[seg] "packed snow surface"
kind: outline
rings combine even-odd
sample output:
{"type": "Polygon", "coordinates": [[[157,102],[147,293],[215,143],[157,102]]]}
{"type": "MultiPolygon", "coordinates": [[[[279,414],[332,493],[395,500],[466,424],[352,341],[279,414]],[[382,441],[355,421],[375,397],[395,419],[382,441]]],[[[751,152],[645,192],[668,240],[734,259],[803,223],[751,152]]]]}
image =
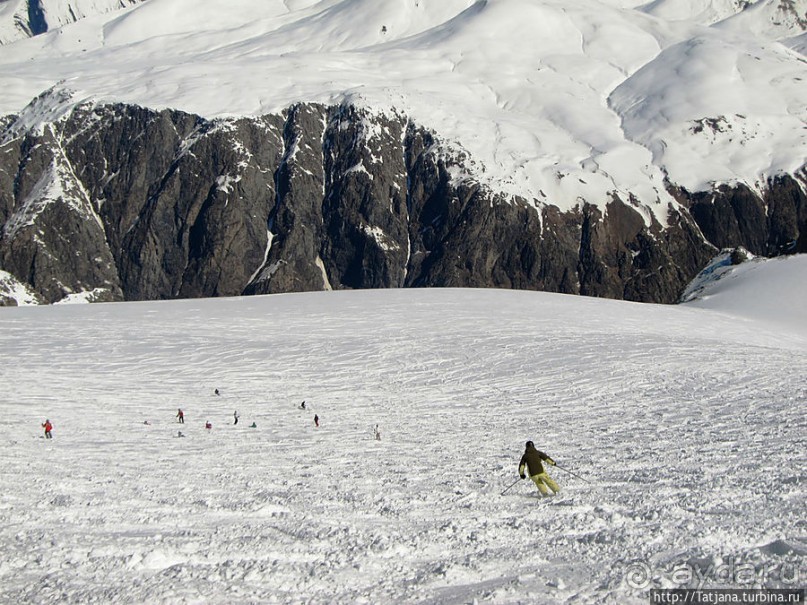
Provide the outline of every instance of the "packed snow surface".
{"type": "MultiPolygon", "coordinates": [[[[211,117],[276,113],[297,102],[356,103],[384,111],[394,109],[436,132],[453,153],[469,153],[468,175],[502,192],[569,209],[584,200],[602,204],[612,194],[635,199],[664,224],[670,199],[664,179],[692,190],[706,190],[716,183],[745,183],[761,190],[769,177],[799,172],[807,157],[807,62],[804,57],[807,0],[659,0],[647,3],[625,0],[439,0],[147,0],[124,10],[90,16],[62,28],[0,48],[0,113],[19,113],[42,91],[69,92],[69,98],[56,94],[62,113],[78,102],[127,102],[155,108],[175,108],[211,117]]],[[[44,102],[28,110],[26,123],[53,119],[61,114],[44,102]]],[[[68,0],[49,0],[51,13],[67,13],[68,0]]],[[[91,0],[97,11],[108,10],[109,0],[91,0]]]]}
{"type": "Polygon", "coordinates": [[[0,308],[0,460],[0,603],[647,603],[649,587],[803,587],[807,546],[805,507],[807,331],[804,308],[807,256],[744,265],[701,290],[701,298],[687,305],[659,306],[540,293],[485,290],[396,290],[316,293],[230,299],[0,308]],[[563,466],[549,471],[562,487],[559,495],[541,500],[531,482],[518,480],[517,464],[528,438],[563,466]],[[41,424],[48,418],[54,425],[52,441],[43,438],[41,424]],[[184,425],[175,418],[178,407],[185,411],[184,425]]]}

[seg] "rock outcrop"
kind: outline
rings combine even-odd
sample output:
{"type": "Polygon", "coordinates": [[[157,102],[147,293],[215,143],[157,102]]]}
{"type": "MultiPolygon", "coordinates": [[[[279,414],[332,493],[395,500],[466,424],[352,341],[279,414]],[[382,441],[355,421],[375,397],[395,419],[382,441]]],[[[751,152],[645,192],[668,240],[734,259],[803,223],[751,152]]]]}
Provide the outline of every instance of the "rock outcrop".
{"type": "Polygon", "coordinates": [[[666,225],[647,219],[633,199],[588,200],[568,212],[530,200],[503,196],[467,176],[462,155],[447,153],[435,135],[399,114],[384,114],[353,106],[294,105],[281,115],[210,121],[183,112],[120,105],[83,105],[38,129],[27,127],[24,120],[6,117],[0,123],[0,267],[47,303],[81,292],[93,292],[93,300],[144,300],[354,288],[421,287],[490,287],[530,289],[651,302],[673,302],[719,248],[742,246],[757,255],[806,250],[807,201],[803,175],[777,177],[759,194],[743,186],[693,193],[670,187],[680,204],[670,206],[666,225]]]}

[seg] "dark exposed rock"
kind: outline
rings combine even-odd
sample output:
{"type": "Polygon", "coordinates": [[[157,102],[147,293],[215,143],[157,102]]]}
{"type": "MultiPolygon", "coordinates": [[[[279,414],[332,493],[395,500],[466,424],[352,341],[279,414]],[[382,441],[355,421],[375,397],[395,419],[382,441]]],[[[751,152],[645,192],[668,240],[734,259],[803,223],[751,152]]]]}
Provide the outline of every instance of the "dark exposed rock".
{"type": "Polygon", "coordinates": [[[691,217],[672,208],[668,212],[668,224],[665,229],[654,218],[649,228],[645,226],[644,218],[633,206],[616,197],[606,204],[606,214],[602,216],[599,208],[587,205],[583,213],[583,235],[581,239],[581,260],[579,270],[581,278],[581,294],[646,302],[673,302],[692,277],[715,253],[714,247],[704,241],[691,217]]]}
{"type": "MultiPolygon", "coordinates": [[[[785,253],[807,253],[807,195],[804,190],[793,177],[786,175],[772,180],[765,192],[764,200],[768,210],[768,228],[767,255],[775,255],[785,253]]],[[[807,179],[807,175],[801,174],[802,181],[807,179]]]]}
{"type": "Polygon", "coordinates": [[[795,252],[807,252],[807,194],[796,178],[804,179],[804,174],[797,176],[784,175],[770,180],[761,196],[742,184],[732,187],[723,185],[710,192],[700,192],[692,194],[682,190],[677,190],[678,198],[688,208],[707,240],[719,248],[742,246],[755,255],[774,256],[784,251],[795,252]]]}
{"type": "Polygon", "coordinates": [[[689,210],[706,237],[719,248],[726,248],[739,243],[745,246],[754,254],[764,254],[766,247],[766,230],[759,227],[766,223],[766,213],[763,200],[743,184],[733,188],[723,185],[713,192],[699,192],[692,195],[689,210]]]}
{"type": "Polygon", "coordinates": [[[806,251],[807,200],[798,176],[773,179],[762,196],[744,186],[693,194],[671,187],[681,205],[670,207],[665,226],[645,217],[633,199],[588,200],[569,212],[521,198],[505,198],[463,174],[464,156],[446,152],[432,133],[397,114],[380,114],[352,106],[298,104],[280,115],[212,121],[177,111],[156,111],[129,105],[81,106],[37,132],[8,116],[0,122],[0,267],[28,286],[45,302],[54,302],[74,292],[91,292],[99,300],[140,300],[353,288],[418,287],[491,287],[529,289],[641,301],[673,302],[718,248],[743,246],[756,254],[777,254],[783,249],[806,251]]]}
{"type": "Polygon", "coordinates": [[[340,107],[331,117],[324,139],[325,196],[322,205],[325,234],[322,250],[323,263],[334,287],[365,288],[400,287],[404,285],[408,253],[407,175],[402,145],[405,122],[400,119],[366,115],[352,107],[340,107]]]}
{"type": "Polygon", "coordinates": [[[327,121],[327,108],[317,105],[296,105],[289,110],[284,124],[280,126],[279,137],[275,144],[277,155],[274,169],[270,173],[273,195],[268,214],[268,230],[272,235],[271,246],[263,264],[253,280],[246,285],[246,294],[259,294],[319,290],[331,288],[320,257],[324,231],[322,207],[324,194],[323,139],[327,121]]]}
{"type": "Polygon", "coordinates": [[[102,290],[94,297],[98,300],[119,300],[122,295],[115,265],[107,244],[103,225],[64,151],[60,137],[50,126],[38,137],[25,136],[18,144],[0,147],[0,157],[17,163],[17,172],[7,172],[0,184],[12,187],[0,195],[0,215],[4,220],[0,251],[1,267],[28,285],[46,301],[56,301],[71,293],[102,290]],[[13,180],[7,177],[15,173],[13,180]]]}
{"type": "Polygon", "coordinates": [[[749,258],[748,252],[742,247],[738,247],[731,250],[729,254],[729,257],[731,265],[739,265],[747,261],[749,258]]]}
{"type": "Polygon", "coordinates": [[[29,34],[33,36],[46,32],[48,30],[48,26],[43,9],[42,9],[40,0],[28,0],[28,21],[27,25],[29,29],[29,34]]]}

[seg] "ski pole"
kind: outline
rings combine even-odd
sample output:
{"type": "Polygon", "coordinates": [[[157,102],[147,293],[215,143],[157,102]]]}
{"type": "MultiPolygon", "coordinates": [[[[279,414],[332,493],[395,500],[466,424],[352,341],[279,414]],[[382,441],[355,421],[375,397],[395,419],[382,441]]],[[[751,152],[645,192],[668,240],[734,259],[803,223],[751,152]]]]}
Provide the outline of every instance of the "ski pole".
{"type": "Polygon", "coordinates": [[[505,489],[501,494],[502,496],[513,487],[520,481],[520,476],[518,480],[517,478],[516,481],[505,489]]]}
{"type": "Polygon", "coordinates": [[[576,477],[588,483],[590,483],[590,481],[579,475],[559,465],[555,464],[555,467],[568,473],[575,477],[576,477]]]}

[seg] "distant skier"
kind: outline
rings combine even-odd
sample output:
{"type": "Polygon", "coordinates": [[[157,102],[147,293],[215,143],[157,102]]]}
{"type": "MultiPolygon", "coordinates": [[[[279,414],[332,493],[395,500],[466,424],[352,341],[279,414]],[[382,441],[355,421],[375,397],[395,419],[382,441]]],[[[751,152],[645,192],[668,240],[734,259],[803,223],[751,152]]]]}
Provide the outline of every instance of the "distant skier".
{"type": "Polygon", "coordinates": [[[234,411],[234,415],[233,413],[234,419],[234,425],[237,425],[239,420],[239,416],[237,411],[234,411]]]}
{"type": "Polygon", "coordinates": [[[319,427],[319,419],[318,415],[315,414],[314,418],[314,422],[316,427],[319,427]]]}
{"type": "Polygon", "coordinates": [[[183,438],[186,436],[180,431],[178,431],[177,436],[179,438],[183,438]]]}
{"type": "Polygon", "coordinates": [[[44,435],[46,439],[52,439],[52,435],[51,432],[53,427],[49,419],[45,419],[47,420],[41,425],[44,429],[44,435]]]}
{"type": "Polygon", "coordinates": [[[221,395],[220,394],[219,390],[217,388],[215,389],[214,390],[214,394],[217,396],[221,395]]]}
{"type": "Polygon", "coordinates": [[[257,425],[254,421],[250,426],[250,428],[257,428],[257,425]]]}
{"type": "Polygon", "coordinates": [[[212,425],[208,420],[205,424],[205,428],[208,430],[212,429],[212,425]]]}
{"type": "Polygon", "coordinates": [[[381,439],[381,434],[378,423],[375,427],[374,432],[374,437],[376,441],[380,441],[381,439]]]}
{"type": "Polygon", "coordinates": [[[556,465],[555,461],[546,454],[536,449],[532,441],[527,441],[525,451],[521,459],[519,466],[519,474],[522,480],[526,478],[524,471],[526,466],[533,481],[542,495],[543,496],[550,496],[549,489],[554,493],[558,493],[560,489],[556,482],[545,472],[542,462],[544,461],[553,466],[556,465]]]}
{"type": "Polygon", "coordinates": [[[300,405],[300,409],[305,410],[306,408],[305,401],[303,401],[300,405]]]}
{"type": "Polygon", "coordinates": [[[183,411],[180,407],[176,415],[178,422],[184,424],[184,413],[183,411]]]}

